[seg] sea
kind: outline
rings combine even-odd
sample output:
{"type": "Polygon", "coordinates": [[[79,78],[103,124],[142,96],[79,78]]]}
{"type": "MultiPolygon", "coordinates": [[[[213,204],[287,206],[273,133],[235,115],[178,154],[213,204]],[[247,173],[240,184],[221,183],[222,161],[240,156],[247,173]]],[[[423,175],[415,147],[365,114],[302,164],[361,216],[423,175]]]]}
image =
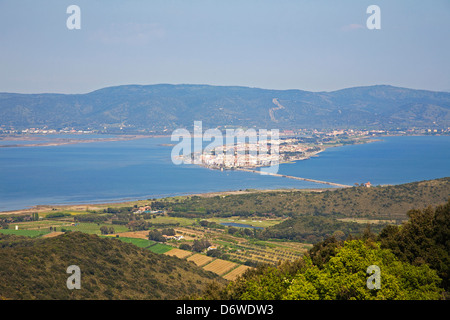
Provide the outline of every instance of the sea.
{"type": "MultiPolygon", "coordinates": [[[[82,143],[56,146],[12,147],[0,148],[0,211],[6,211],[24,209],[37,205],[89,204],[149,199],[212,192],[254,189],[301,189],[331,188],[333,186],[285,178],[232,170],[219,171],[195,165],[182,164],[176,166],[171,159],[172,148],[170,137],[118,141],[82,143]]],[[[390,137],[378,137],[372,143],[329,148],[312,158],[291,163],[281,164],[277,173],[287,175],[351,185],[369,182],[373,185],[393,185],[450,176],[450,136],[392,136],[390,137]]],[[[51,137],[42,136],[42,141],[23,142],[2,140],[0,144],[15,144],[36,143],[49,140],[51,137]]],[[[96,138],[87,134],[84,139],[96,138]]]]}

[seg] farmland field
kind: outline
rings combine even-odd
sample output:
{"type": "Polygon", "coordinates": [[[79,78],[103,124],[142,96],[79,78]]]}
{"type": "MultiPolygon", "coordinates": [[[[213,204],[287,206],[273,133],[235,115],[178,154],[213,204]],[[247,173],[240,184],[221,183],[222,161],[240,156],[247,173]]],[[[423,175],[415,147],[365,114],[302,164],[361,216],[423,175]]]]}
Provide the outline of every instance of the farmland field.
{"type": "Polygon", "coordinates": [[[192,227],[188,228],[184,227],[185,228],[178,227],[174,230],[176,230],[176,232],[182,234],[186,237],[186,235],[191,237],[194,238],[199,238],[203,237],[205,233],[204,230],[200,229],[201,228],[196,229],[192,227]]]}
{"type": "Polygon", "coordinates": [[[41,236],[45,234],[50,233],[50,231],[46,230],[24,230],[4,229],[0,229],[0,233],[7,234],[11,234],[24,236],[35,237],[41,236]]]}
{"type": "Polygon", "coordinates": [[[213,272],[219,275],[222,275],[233,268],[237,266],[237,264],[236,263],[220,259],[217,259],[204,266],[203,269],[213,272]]]}
{"type": "Polygon", "coordinates": [[[235,223],[249,225],[255,227],[262,227],[264,228],[278,224],[285,220],[280,218],[276,219],[257,218],[253,219],[242,219],[242,217],[232,217],[228,218],[212,218],[208,219],[208,221],[215,222],[219,224],[224,223],[235,223]]]}
{"type": "Polygon", "coordinates": [[[251,267],[243,265],[240,265],[240,266],[231,271],[223,276],[226,280],[234,280],[239,276],[244,273],[249,269],[251,269],[251,267]]]}
{"type": "Polygon", "coordinates": [[[193,262],[198,266],[230,278],[236,277],[240,272],[244,272],[247,267],[238,267],[242,265],[255,266],[262,263],[275,264],[280,260],[297,260],[308,248],[307,244],[277,240],[260,240],[254,237],[254,234],[248,235],[249,229],[236,227],[230,228],[223,226],[217,227],[217,223],[232,222],[266,228],[282,222],[285,218],[249,217],[218,217],[206,219],[209,223],[205,224],[198,218],[174,217],[160,214],[156,215],[149,214],[140,216],[132,213],[128,210],[115,212],[109,207],[105,211],[100,213],[81,211],[77,213],[84,216],[84,221],[73,220],[76,213],[72,210],[86,210],[82,205],[65,210],[59,210],[55,213],[71,213],[71,216],[48,218],[46,214],[39,212],[40,217],[38,221],[29,221],[9,223],[10,228],[0,232],[26,235],[34,237],[49,233],[48,237],[66,231],[76,231],[106,237],[118,237],[119,240],[130,243],[155,253],[170,255],[193,262]],[[161,243],[148,240],[149,230],[156,230],[160,231],[174,229],[176,235],[183,235],[182,239],[161,243]],[[196,241],[203,241],[207,241],[218,249],[214,258],[201,253],[191,251],[196,241]],[[100,230],[102,226],[115,229],[113,234],[103,235],[100,230]],[[119,221],[124,223],[114,225],[111,216],[121,216],[119,221]],[[17,224],[20,230],[13,230],[17,224]],[[135,222],[134,227],[127,222],[135,222]],[[230,272],[229,276],[225,272],[230,272]]]}
{"type": "Polygon", "coordinates": [[[64,232],[52,232],[50,233],[45,234],[41,237],[45,238],[49,238],[58,236],[62,234],[64,234],[64,232]]]}
{"type": "Polygon", "coordinates": [[[173,249],[173,247],[164,244],[156,243],[155,244],[150,246],[145,249],[147,249],[155,253],[162,254],[163,254],[173,249]]]}
{"type": "Polygon", "coordinates": [[[117,232],[115,233],[119,235],[119,237],[130,238],[146,239],[148,238],[149,230],[145,230],[143,231],[133,231],[117,233],[117,232]]]}
{"type": "Polygon", "coordinates": [[[157,217],[150,220],[154,224],[179,224],[179,226],[188,226],[193,224],[194,222],[194,220],[193,219],[178,217],[159,216],[155,216],[157,217]]]}
{"type": "Polygon", "coordinates": [[[101,233],[100,228],[103,226],[109,227],[113,227],[116,233],[125,232],[130,230],[126,226],[118,225],[104,224],[88,223],[84,223],[82,222],[75,226],[67,225],[69,226],[63,226],[64,229],[74,231],[78,231],[91,234],[95,234],[100,235],[101,233]]]}
{"type": "Polygon", "coordinates": [[[213,259],[214,258],[205,255],[199,254],[194,254],[194,255],[187,258],[188,261],[192,261],[193,262],[198,266],[202,266],[212,261],[213,259]]]}
{"type": "Polygon", "coordinates": [[[165,253],[167,255],[175,256],[179,258],[184,258],[192,254],[192,252],[175,248],[173,248],[173,249],[165,253]]]}
{"type": "Polygon", "coordinates": [[[120,237],[116,239],[118,239],[125,242],[134,244],[135,245],[142,248],[146,248],[150,246],[155,244],[155,242],[150,240],[144,239],[132,238],[120,237]]]}

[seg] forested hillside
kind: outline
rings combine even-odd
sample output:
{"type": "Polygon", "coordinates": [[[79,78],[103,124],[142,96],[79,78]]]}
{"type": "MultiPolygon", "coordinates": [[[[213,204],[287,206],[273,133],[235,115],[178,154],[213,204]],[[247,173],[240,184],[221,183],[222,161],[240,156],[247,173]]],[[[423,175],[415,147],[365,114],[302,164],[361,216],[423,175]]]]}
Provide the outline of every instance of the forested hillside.
{"type": "Polygon", "coordinates": [[[212,273],[207,272],[191,263],[177,258],[154,253],[131,244],[123,242],[113,238],[101,238],[97,236],[78,232],[70,232],[53,238],[40,238],[34,239],[26,237],[0,234],[0,299],[36,299],[40,300],[95,299],[175,299],[195,293],[205,288],[206,284],[214,279],[219,282],[223,280],[212,273]],[[67,268],[72,265],[79,266],[81,273],[81,289],[68,290],[66,283],[67,279],[70,275],[66,273],[67,268]]]}

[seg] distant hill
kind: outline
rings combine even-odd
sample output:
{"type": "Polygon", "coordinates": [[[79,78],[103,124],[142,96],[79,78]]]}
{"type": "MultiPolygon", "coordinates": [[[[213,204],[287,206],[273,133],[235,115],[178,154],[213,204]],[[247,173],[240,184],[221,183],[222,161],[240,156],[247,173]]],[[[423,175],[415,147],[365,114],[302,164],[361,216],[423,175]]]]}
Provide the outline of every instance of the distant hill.
{"type": "Polygon", "coordinates": [[[390,219],[396,219],[403,220],[407,219],[406,212],[411,209],[443,204],[450,199],[450,177],[438,179],[408,183],[399,185],[387,186],[339,188],[325,191],[301,191],[258,192],[234,195],[207,197],[194,196],[174,202],[169,199],[156,202],[160,209],[168,210],[170,215],[192,217],[201,217],[206,218],[216,216],[229,216],[271,215],[292,217],[310,215],[338,218],[350,217],[355,218],[390,219]]]}
{"type": "Polygon", "coordinates": [[[365,128],[382,129],[414,127],[450,127],[450,93],[408,89],[384,85],[351,88],[330,92],[311,92],[299,90],[273,90],[234,86],[180,85],[158,84],[160,85],[128,85],[104,88],[85,94],[30,94],[0,93],[0,125],[13,126],[17,128],[40,127],[46,125],[51,128],[61,128],[68,127],[102,129],[123,127],[125,131],[144,129],[159,131],[170,130],[181,127],[192,127],[195,120],[203,121],[203,127],[207,128],[227,125],[270,129],[315,128],[365,128]]]}
{"type": "MultiPolygon", "coordinates": [[[[112,238],[101,238],[97,236],[78,232],[72,232],[51,238],[40,238],[34,239],[20,236],[0,234],[0,299],[52,300],[79,299],[176,299],[200,292],[207,283],[218,277],[214,274],[207,272],[191,263],[177,258],[155,253],[112,238]],[[71,275],[65,272],[70,265],[76,265],[80,267],[81,273],[81,289],[69,290],[66,285],[67,278],[71,275]]],[[[224,280],[217,278],[219,282],[224,280]]]]}

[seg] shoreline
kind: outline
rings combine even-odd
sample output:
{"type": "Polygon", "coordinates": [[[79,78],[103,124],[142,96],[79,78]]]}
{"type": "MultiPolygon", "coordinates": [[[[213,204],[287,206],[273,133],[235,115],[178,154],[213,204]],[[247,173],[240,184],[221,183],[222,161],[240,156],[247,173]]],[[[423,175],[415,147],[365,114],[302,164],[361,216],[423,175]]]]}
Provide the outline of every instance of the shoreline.
{"type": "MultiPolygon", "coordinates": [[[[4,145],[0,144],[0,148],[32,147],[57,146],[75,144],[83,143],[104,142],[127,141],[145,138],[151,138],[156,136],[138,135],[124,135],[108,138],[92,138],[88,139],[66,138],[48,138],[53,141],[39,143],[27,144],[16,144],[4,145]]],[[[21,137],[18,136],[14,137],[0,137],[0,141],[42,141],[41,137],[21,137]]]]}
{"type": "MultiPolygon", "coordinates": [[[[117,201],[113,200],[109,202],[98,202],[94,201],[85,203],[65,204],[52,204],[35,205],[30,207],[26,207],[22,209],[0,211],[0,215],[23,215],[35,212],[61,211],[70,210],[80,211],[94,210],[109,206],[126,206],[132,203],[149,201],[146,199],[138,199],[130,200],[118,199],[117,201]]],[[[323,188],[305,188],[299,189],[295,188],[277,189],[263,189],[239,190],[217,191],[201,193],[187,193],[182,195],[164,196],[157,199],[161,199],[174,197],[193,196],[208,197],[228,195],[245,194],[259,192],[286,192],[290,191],[321,192],[326,190],[335,189],[324,186],[323,188]]],[[[53,143],[47,143],[46,146],[83,143],[133,140],[143,138],[157,138],[162,136],[129,135],[110,138],[105,138],[78,140],[75,139],[69,142],[53,143]]],[[[280,162],[280,164],[287,164],[299,161],[307,160],[313,157],[318,157],[320,153],[329,148],[344,146],[340,144],[339,145],[325,146],[307,158],[280,162]]],[[[360,137],[355,145],[379,141],[360,137]]],[[[30,140],[23,140],[18,138],[24,138],[17,136],[16,140],[25,141],[31,141],[40,140],[40,137],[28,137],[30,140]]],[[[33,144],[29,145],[14,145],[14,147],[21,147],[44,146],[44,144],[33,144]]],[[[219,170],[203,164],[198,165],[211,170],[219,170]]],[[[230,171],[247,171],[240,168],[234,168],[230,171]]],[[[0,146],[1,147],[12,147],[10,146],[0,146]]],[[[0,137],[1,142],[2,137],[0,137]]]]}
{"type": "MultiPolygon", "coordinates": [[[[0,148],[32,147],[53,146],[76,144],[82,143],[105,142],[126,141],[147,138],[170,138],[172,135],[163,135],[159,134],[153,135],[141,134],[143,135],[135,134],[104,134],[107,135],[116,135],[112,138],[102,138],[102,137],[87,139],[77,139],[76,136],[82,136],[85,134],[75,133],[53,133],[51,134],[36,134],[37,136],[28,134],[26,135],[15,135],[5,134],[7,135],[0,134],[0,141],[37,141],[44,140],[46,135],[57,135],[66,136],[68,137],[49,138],[51,141],[41,143],[19,144],[14,144],[4,145],[0,144],[0,148]]],[[[355,145],[374,142],[384,137],[405,136],[431,136],[427,134],[385,134],[374,136],[360,137],[356,138],[368,141],[347,145],[355,145]]],[[[327,146],[322,150],[317,153],[319,153],[333,147],[346,146],[345,144],[339,144],[337,145],[327,146]]],[[[279,163],[289,163],[298,161],[311,159],[308,157],[303,159],[293,160],[279,163]]],[[[165,143],[160,146],[172,146],[175,144],[169,143],[165,143]]],[[[92,133],[92,135],[105,135],[102,133],[92,133]]],[[[435,136],[447,136],[443,134],[432,135],[435,136]]],[[[310,157],[314,157],[317,155],[313,155],[310,157]]]]}
{"type": "MultiPolygon", "coordinates": [[[[78,210],[94,210],[94,208],[98,207],[115,206],[125,206],[131,203],[144,202],[149,200],[146,199],[130,198],[119,198],[116,200],[112,199],[101,202],[103,200],[89,200],[83,203],[53,204],[55,205],[48,204],[28,206],[26,204],[22,209],[6,210],[0,210],[0,215],[12,215],[29,214],[33,212],[47,212],[55,208],[55,210],[67,210],[71,208],[77,208],[85,207],[78,210]]],[[[293,188],[271,189],[256,189],[236,190],[218,191],[198,193],[187,193],[160,196],[156,199],[161,199],[174,197],[197,196],[212,197],[212,196],[232,194],[240,194],[260,192],[287,192],[292,191],[319,192],[336,188],[330,188],[325,186],[322,188],[293,188]]],[[[387,135],[384,136],[372,137],[360,143],[371,143],[380,140],[384,137],[390,137],[387,135]]],[[[158,136],[143,136],[132,135],[134,139],[143,138],[160,137],[158,136]]],[[[332,146],[328,146],[325,148],[341,146],[343,145],[334,145],[332,146]]],[[[130,135],[125,137],[130,140],[130,135]]],[[[31,137],[29,138],[40,139],[37,137],[31,137]]],[[[109,139],[117,139],[116,138],[106,138],[109,139]]],[[[80,142],[86,142],[87,139],[80,142]]],[[[422,136],[429,136],[427,135],[419,135],[422,136]]],[[[287,162],[288,164],[293,162],[287,162]]],[[[212,170],[216,169],[208,168],[212,170]]],[[[5,137],[0,137],[1,139],[5,137]]]]}
{"type": "MultiPolygon", "coordinates": [[[[332,148],[346,146],[351,146],[364,144],[382,141],[381,139],[377,139],[373,137],[357,137],[352,144],[337,143],[329,145],[320,145],[320,150],[312,152],[303,156],[295,158],[294,156],[290,159],[280,160],[276,165],[287,164],[291,164],[300,161],[308,160],[312,158],[319,157],[319,154],[325,151],[329,148],[332,148]]],[[[222,170],[231,171],[235,170],[248,171],[255,171],[256,168],[270,167],[271,166],[263,165],[239,166],[233,167],[222,167],[213,165],[209,165],[202,162],[203,163],[193,163],[196,165],[212,170],[222,170]]],[[[311,180],[310,178],[305,180],[311,180]]]]}

